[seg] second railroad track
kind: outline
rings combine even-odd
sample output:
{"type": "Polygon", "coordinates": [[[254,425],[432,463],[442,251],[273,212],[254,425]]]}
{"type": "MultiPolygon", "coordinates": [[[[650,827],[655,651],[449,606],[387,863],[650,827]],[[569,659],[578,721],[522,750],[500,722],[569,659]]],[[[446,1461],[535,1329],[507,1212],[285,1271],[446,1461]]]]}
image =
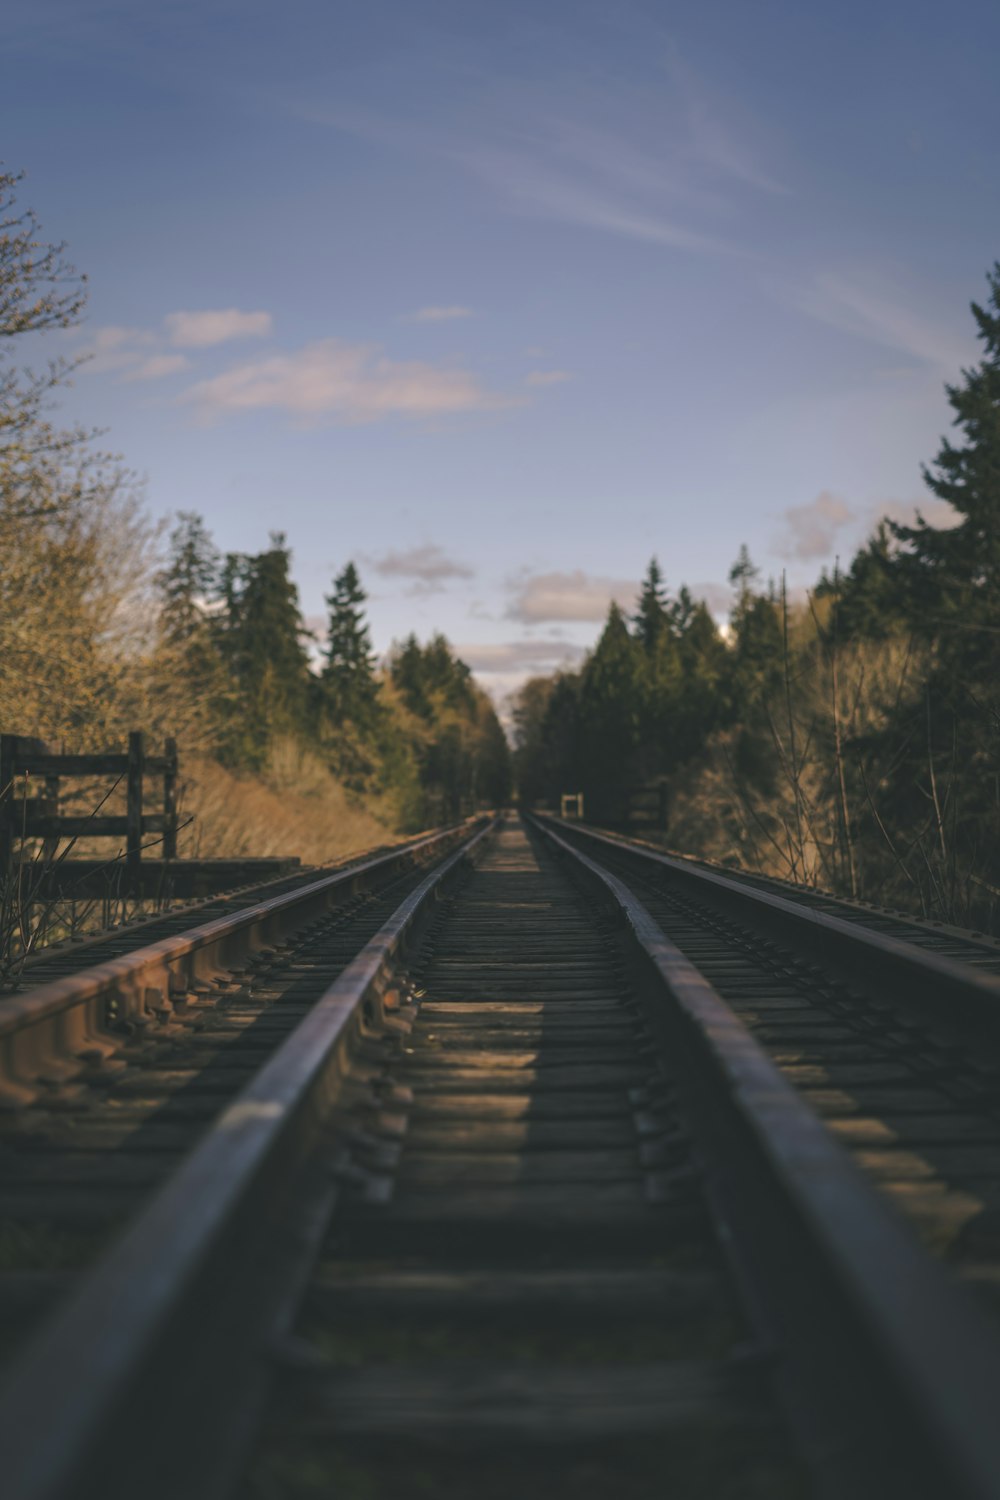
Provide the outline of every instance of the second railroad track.
{"type": "Polygon", "coordinates": [[[991,1183],[1000,1180],[1000,1118],[994,1104],[995,977],[989,945],[941,944],[751,882],[725,878],[593,832],[505,814],[378,857],[0,1002],[0,1087],[6,1107],[0,1153],[0,1322],[9,1344],[0,1414],[4,1493],[11,1500],[319,1500],[605,1497],[960,1497],[981,1500],[1000,1492],[1000,1445],[992,1415],[1000,1358],[991,1294],[1000,1272],[991,1183]]]}

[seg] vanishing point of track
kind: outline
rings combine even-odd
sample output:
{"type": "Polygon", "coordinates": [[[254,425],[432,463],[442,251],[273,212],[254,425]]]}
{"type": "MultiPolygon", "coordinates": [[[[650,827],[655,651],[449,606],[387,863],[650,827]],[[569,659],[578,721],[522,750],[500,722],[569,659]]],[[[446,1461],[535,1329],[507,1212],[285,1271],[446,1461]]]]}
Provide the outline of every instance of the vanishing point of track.
{"type": "Polygon", "coordinates": [[[1000,1278],[995,1186],[1000,1177],[1000,1114],[994,1102],[998,950],[984,942],[681,861],[586,829],[509,816],[460,828],[287,889],[0,1002],[0,1092],[7,1106],[0,1146],[0,1325],[10,1344],[0,1435],[9,1500],[366,1497],[619,1496],[991,1496],[1000,1489],[1000,1452],[991,1405],[1000,1367],[991,1293],[1000,1278]]]}

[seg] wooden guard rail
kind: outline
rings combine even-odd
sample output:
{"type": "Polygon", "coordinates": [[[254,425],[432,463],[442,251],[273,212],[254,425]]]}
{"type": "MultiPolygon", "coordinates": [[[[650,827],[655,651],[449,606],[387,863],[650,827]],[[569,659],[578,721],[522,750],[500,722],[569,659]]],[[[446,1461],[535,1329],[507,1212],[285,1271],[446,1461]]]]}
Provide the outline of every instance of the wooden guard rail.
{"type": "Polygon", "coordinates": [[[0,735],[0,882],[9,875],[15,863],[15,846],[29,839],[43,839],[43,855],[54,860],[60,839],[79,837],[125,838],[126,874],[128,886],[138,893],[141,882],[143,841],[150,835],[159,835],[157,852],[165,862],[176,859],[178,821],[176,796],[178,761],[175,739],[167,738],[163,756],[147,756],[143,731],[130,732],[127,753],[55,755],[42,740],[12,735],[0,735]],[[59,811],[60,782],[64,778],[125,778],[127,811],[122,815],[67,815],[59,811]],[[150,777],[162,778],[162,813],[144,812],[144,786],[150,777]],[[33,796],[32,780],[42,785],[33,796]]]}

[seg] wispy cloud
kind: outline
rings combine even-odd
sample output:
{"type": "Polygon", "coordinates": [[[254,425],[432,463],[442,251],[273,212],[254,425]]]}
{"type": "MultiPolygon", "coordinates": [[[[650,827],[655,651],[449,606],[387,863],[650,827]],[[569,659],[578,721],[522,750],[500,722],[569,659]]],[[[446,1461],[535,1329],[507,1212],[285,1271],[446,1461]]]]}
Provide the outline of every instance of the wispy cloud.
{"type": "Polygon", "coordinates": [[[553,572],[545,574],[522,575],[509,581],[508,588],[512,596],[506,611],[506,617],[529,625],[552,621],[596,622],[603,620],[612,601],[627,609],[632,609],[638,590],[637,582],[587,574],[580,569],[570,572],[553,572]]]}
{"type": "Polygon", "coordinates": [[[156,354],[131,365],[123,371],[122,379],[126,381],[139,381],[154,380],[175,374],[190,367],[190,361],[182,354],[156,354]]]}
{"type": "Polygon", "coordinates": [[[850,506],[844,499],[824,490],[810,503],[788,508],[783,514],[783,531],[775,541],[773,550],[777,556],[796,561],[816,561],[834,556],[838,533],[847,526],[851,527],[850,538],[870,535],[881,520],[888,519],[911,526],[919,514],[933,528],[948,530],[961,523],[961,516],[946,502],[932,496],[910,501],[882,500],[860,506],[850,506]]]}
{"type": "Polygon", "coordinates": [[[733,593],[731,587],[715,582],[705,582],[689,586],[689,592],[694,599],[703,601],[712,615],[727,615],[732,605],[733,593]]]}
{"type": "Polygon", "coordinates": [[[366,559],[373,571],[383,577],[410,580],[411,586],[407,591],[411,596],[442,592],[447,581],[457,579],[470,579],[475,576],[475,568],[451,556],[438,544],[423,544],[401,551],[391,550],[379,556],[366,559]]]}
{"type": "Polygon", "coordinates": [[[450,321],[467,318],[473,315],[471,308],[459,305],[442,305],[440,306],[428,306],[421,308],[409,315],[411,321],[427,323],[450,321]]]}
{"type": "Polygon", "coordinates": [[[597,55],[573,70],[573,82],[522,78],[478,93],[475,109],[454,109],[436,124],[375,113],[365,107],[295,107],[307,118],[408,153],[419,152],[458,165],[494,193],[512,212],[609,233],[672,249],[721,254],[746,253],[733,224],[744,199],[783,193],[785,188],[765,161],[760,130],[657,37],[644,78],[625,87],[611,77],[597,55]]]}
{"type": "Polygon", "coordinates": [[[880,278],[825,272],[819,274],[795,299],[801,309],[821,321],[919,361],[942,373],[952,376],[976,355],[972,334],[964,336],[909,306],[880,278]]]}
{"type": "Polygon", "coordinates": [[[888,519],[907,526],[913,525],[919,516],[935,529],[950,530],[961,524],[964,518],[946,501],[930,495],[915,501],[903,501],[891,500],[877,503],[871,507],[866,517],[869,530],[882,519],[888,519]]]}
{"type": "Polygon", "coordinates": [[[837,531],[854,518],[854,513],[844,500],[828,491],[823,491],[812,501],[807,504],[789,507],[783,514],[784,530],[775,543],[774,550],[778,556],[798,560],[807,560],[828,557],[832,552],[837,531]]]}
{"type": "Polygon", "coordinates": [[[168,377],[189,368],[190,359],[175,350],[208,348],[236,339],[267,336],[272,328],[271,314],[266,312],[242,312],[238,308],[197,312],[179,311],[166,315],[159,329],[150,329],[113,325],[96,328],[84,352],[88,357],[87,369],[92,373],[117,373],[123,381],[145,381],[168,377]]]}
{"type": "Polygon", "coordinates": [[[485,389],[470,372],[417,362],[393,361],[375,346],[350,344],[326,338],[292,352],[244,362],[215,377],[196,383],[182,397],[207,418],[248,411],[274,409],[306,420],[330,419],[348,424],[365,423],[393,416],[417,419],[492,410],[511,404],[509,399],[485,389]]]}
{"type": "Polygon", "coordinates": [[[573,377],[569,372],[553,369],[555,370],[540,370],[531,372],[525,376],[524,383],[532,387],[545,387],[569,382],[573,377]]]}
{"type": "Polygon", "coordinates": [[[552,669],[577,662],[584,654],[585,647],[557,638],[544,639],[526,639],[501,643],[462,645],[456,648],[457,655],[476,672],[482,674],[515,674],[533,670],[552,669]]]}
{"type": "Polygon", "coordinates": [[[96,328],[81,351],[90,373],[104,373],[119,372],[136,365],[148,356],[150,349],[157,343],[154,335],[145,330],[125,326],[110,325],[96,328]]]}
{"type": "Polygon", "coordinates": [[[669,46],[665,63],[666,72],[682,106],[687,130],[688,151],[694,159],[722,176],[769,194],[784,194],[788,189],[762,163],[759,149],[755,151],[748,137],[754,128],[751,122],[734,120],[732,102],[723,100],[705,79],[686,63],[676,46],[669,46]]]}
{"type": "Polygon", "coordinates": [[[247,312],[232,308],[216,310],[179,311],[166,315],[164,325],[169,342],[175,347],[188,348],[202,348],[249,337],[266,337],[272,332],[272,315],[266,311],[247,312]]]}

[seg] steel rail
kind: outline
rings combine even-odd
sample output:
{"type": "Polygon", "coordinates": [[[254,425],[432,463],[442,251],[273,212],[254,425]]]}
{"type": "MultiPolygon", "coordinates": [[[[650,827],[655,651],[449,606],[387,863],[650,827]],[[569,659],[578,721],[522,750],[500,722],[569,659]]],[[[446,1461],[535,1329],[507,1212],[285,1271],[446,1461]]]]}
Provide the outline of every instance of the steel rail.
{"type": "Polygon", "coordinates": [[[774,1342],[776,1381],[830,1494],[906,1494],[988,1500],[1000,1488],[1000,1441],[994,1405],[1000,1382],[1000,1344],[987,1332],[974,1304],[928,1256],[700,972],[687,960],[622,881],[556,832],[550,819],[535,824],[623,920],[634,952],[638,984],[679,1069],[702,1146],[708,1145],[718,1211],[729,1224],[736,1258],[774,1342]]]}
{"type": "Polygon", "coordinates": [[[282,940],[287,933],[312,921],[335,903],[373,885],[388,875],[435,858],[468,834],[468,825],[460,825],[353,865],[130,952],[20,993],[0,998],[0,1108],[21,1108],[31,1105],[49,1089],[111,1058],[121,1045],[123,1031],[143,1029],[171,1008],[174,999],[247,962],[254,952],[282,940]]]}
{"type": "Polygon", "coordinates": [[[283,874],[270,875],[265,879],[233,885],[202,895],[167,900],[158,911],[136,913],[122,922],[45,944],[29,953],[20,965],[14,984],[0,994],[16,992],[47,980],[34,980],[34,974],[54,966],[58,971],[53,978],[89,965],[93,953],[127,944],[129,951],[148,944],[144,940],[161,927],[169,930],[165,935],[194,924],[199,913],[212,908],[224,908],[219,913],[304,886],[327,874],[342,873],[384,853],[397,853],[420,842],[429,833],[423,832],[392,846],[380,845],[319,866],[296,867],[283,874]]]}
{"type": "MultiPolygon", "coordinates": [[[[831,963],[865,983],[873,981],[898,987],[907,1002],[917,1001],[939,1011],[943,1000],[948,1000],[948,1020],[955,1020],[957,1014],[984,1027],[1000,1026],[1000,977],[907,941],[744,882],[703,866],[660,853],[618,836],[574,825],[572,835],[624,854],[680,877],[734,914],[783,939],[808,948],[812,957],[831,963]]],[[[547,816],[534,814],[535,822],[551,832],[560,824],[547,816]]]]}
{"type": "MultiPolygon", "coordinates": [[[[0,1442],[4,1500],[131,1500],[138,1494],[157,1500],[214,1492],[221,1425],[233,1419],[231,1383],[247,1376],[239,1363],[256,1364],[287,1292],[279,1283],[309,1248],[292,1182],[329,1117],[349,1071],[357,1076],[357,1055],[379,1024],[390,1030],[397,999],[394,976],[443,887],[490,831],[490,824],[464,831],[462,844],[410,894],[214,1125],[148,1208],[15,1364],[0,1395],[0,1442]]],[[[335,1184],[318,1196],[330,1212],[337,1196],[335,1184]]],[[[246,1399],[234,1420],[245,1421],[254,1401],[246,1399]]]]}

